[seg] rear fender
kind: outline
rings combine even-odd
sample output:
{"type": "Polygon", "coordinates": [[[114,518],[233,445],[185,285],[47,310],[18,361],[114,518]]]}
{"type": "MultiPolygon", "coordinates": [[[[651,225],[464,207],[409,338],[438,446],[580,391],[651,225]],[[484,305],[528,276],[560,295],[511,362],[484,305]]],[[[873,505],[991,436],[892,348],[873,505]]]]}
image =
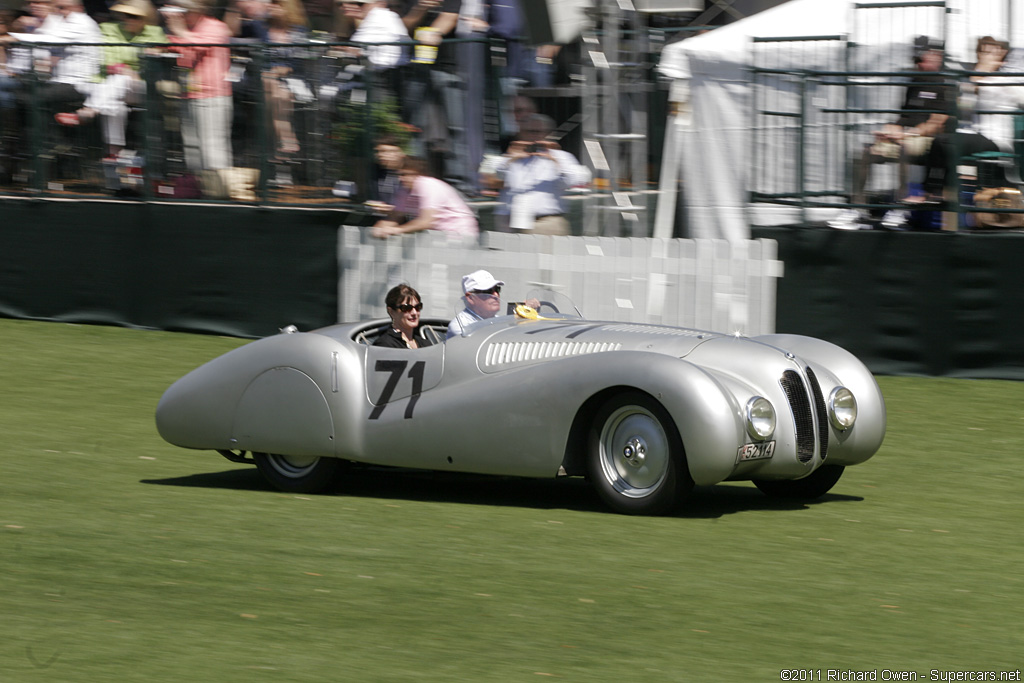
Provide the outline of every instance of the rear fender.
{"type": "Polygon", "coordinates": [[[157,407],[156,422],[161,436],[170,443],[186,448],[246,450],[297,455],[320,455],[345,457],[345,453],[357,451],[362,435],[359,421],[352,418],[351,406],[360,406],[365,399],[360,377],[361,367],[359,347],[341,343],[324,335],[299,333],[278,335],[253,342],[221,356],[194,370],[168,388],[157,407]],[[345,434],[346,449],[337,449],[337,433],[345,434]]]}
{"type": "Polygon", "coordinates": [[[232,430],[232,440],[235,449],[302,456],[332,456],[335,452],[333,419],[327,400],[318,386],[308,375],[294,368],[286,367],[275,367],[261,374],[248,387],[239,402],[232,430]]]}

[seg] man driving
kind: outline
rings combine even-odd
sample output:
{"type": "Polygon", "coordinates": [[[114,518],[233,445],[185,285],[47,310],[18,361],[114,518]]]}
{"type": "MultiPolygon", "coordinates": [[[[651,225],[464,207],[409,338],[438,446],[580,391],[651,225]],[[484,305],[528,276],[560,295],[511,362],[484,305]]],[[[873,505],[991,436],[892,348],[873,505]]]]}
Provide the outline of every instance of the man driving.
{"type": "Polygon", "coordinates": [[[478,321],[495,317],[501,309],[500,290],[505,283],[494,278],[491,273],[485,270],[478,270],[462,277],[465,307],[449,324],[447,332],[447,338],[459,335],[470,325],[478,321]]]}
{"type": "MultiPolygon", "coordinates": [[[[463,299],[467,306],[449,323],[446,339],[462,334],[468,326],[476,322],[495,317],[501,309],[500,290],[505,283],[494,278],[491,273],[485,270],[478,270],[462,277],[463,299]]],[[[540,308],[540,301],[535,298],[527,298],[524,303],[527,307],[535,310],[540,308]]]]}

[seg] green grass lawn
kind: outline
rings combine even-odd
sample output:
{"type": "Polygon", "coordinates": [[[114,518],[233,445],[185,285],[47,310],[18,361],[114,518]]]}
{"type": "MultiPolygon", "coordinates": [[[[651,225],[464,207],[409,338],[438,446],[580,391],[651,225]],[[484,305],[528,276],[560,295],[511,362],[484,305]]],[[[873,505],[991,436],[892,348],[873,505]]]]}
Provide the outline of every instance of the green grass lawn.
{"type": "Polygon", "coordinates": [[[160,440],[152,416],[163,389],[185,372],[244,341],[173,333],[0,320],[2,464],[0,484],[0,681],[539,681],[777,681],[782,668],[860,670],[916,671],[923,681],[936,670],[1018,670],[1024,663],[1024,572],[1022,568],[1024,383],[881,377],[889,411],[888,437],[878,456],[848,471],[829,495],[810,505],[774,502],[745,482],[698,489],[692,503],[674,518],[632,518],[608,512],[582,480],[537,481],[371,470],[358,472],[335,495],[287,495],[269,489],[254,470],[212,454],[178,449],[160,440]]]}

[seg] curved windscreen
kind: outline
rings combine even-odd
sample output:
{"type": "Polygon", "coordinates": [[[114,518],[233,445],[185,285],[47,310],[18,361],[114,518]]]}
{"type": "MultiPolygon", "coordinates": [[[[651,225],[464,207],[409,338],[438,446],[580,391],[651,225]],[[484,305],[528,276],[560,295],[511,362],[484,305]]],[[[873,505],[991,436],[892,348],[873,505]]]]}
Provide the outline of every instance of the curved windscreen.
{"type": "Polygon", "coordinates": [[[545,317],[570,318],[582,319],[583,317],[579,310],[568,296],[549,289],[538,289],[529,290],[523,302],[534,300],[538,303],[536,307],[538,315],[545,317]]]}

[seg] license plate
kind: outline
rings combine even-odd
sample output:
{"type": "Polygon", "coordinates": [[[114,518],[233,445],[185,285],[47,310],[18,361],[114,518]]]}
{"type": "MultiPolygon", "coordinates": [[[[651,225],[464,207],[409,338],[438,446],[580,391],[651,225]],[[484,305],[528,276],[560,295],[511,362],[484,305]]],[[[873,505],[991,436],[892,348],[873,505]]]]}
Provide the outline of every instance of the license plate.
{"type": "Polygon", "coordinates": [[[774,440],[768,442],[745,444],[738,449],[737,462],[741,462],[762,459],[769,459],[773,456],[776,442],[774,440]]]}

